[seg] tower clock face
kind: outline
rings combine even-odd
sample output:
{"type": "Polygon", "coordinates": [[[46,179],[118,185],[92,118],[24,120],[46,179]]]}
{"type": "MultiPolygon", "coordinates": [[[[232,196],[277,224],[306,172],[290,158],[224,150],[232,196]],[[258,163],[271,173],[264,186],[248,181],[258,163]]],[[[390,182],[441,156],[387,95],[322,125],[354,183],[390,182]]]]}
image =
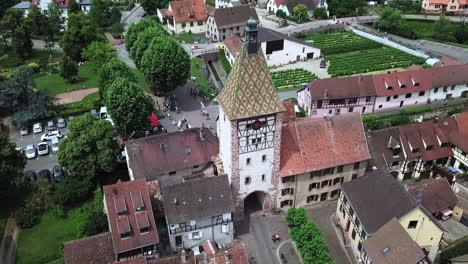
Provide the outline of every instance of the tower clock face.
{"type": "Polygon", "coordinates": [[[253,122],[252,125],[252,129],[257,130],[259,130],[260,129],[262,125],[260,121],[258,120],[257,120],[253,122]]]}

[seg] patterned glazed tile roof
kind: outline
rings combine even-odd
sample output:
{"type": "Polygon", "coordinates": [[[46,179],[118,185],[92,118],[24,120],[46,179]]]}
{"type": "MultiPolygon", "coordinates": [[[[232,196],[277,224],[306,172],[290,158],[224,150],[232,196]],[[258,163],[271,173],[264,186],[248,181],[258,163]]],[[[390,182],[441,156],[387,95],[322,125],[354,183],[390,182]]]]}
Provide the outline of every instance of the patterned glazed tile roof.
{"type": "Polygon", "coordinates": [[[271,76],[264,57],[262,50],[259,48],[256,54],[247,54],[247,49],[245,44],[241,50],[238,58],[235,63],[230,73],[226,84],[223,90],[217,98],[217,100],[230,120],[235,120],[258,116],[266,115],[286,111],[281,103],[272,82],[271,76]]]}

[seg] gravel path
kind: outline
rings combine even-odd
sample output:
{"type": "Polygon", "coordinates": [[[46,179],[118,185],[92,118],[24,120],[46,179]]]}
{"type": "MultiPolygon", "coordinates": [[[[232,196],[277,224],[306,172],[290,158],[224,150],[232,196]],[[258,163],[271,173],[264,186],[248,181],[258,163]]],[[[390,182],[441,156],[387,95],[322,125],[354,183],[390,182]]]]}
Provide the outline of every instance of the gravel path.
{"type": "Polygon", "coordinates": [[[64,93],[59,94],[55,96],[56,99],[55,104],[66,104],[80,101],[86,96],[92,93],[98,92],[98,88],[90,88],[88,89],[80,90],[64,93]]]}

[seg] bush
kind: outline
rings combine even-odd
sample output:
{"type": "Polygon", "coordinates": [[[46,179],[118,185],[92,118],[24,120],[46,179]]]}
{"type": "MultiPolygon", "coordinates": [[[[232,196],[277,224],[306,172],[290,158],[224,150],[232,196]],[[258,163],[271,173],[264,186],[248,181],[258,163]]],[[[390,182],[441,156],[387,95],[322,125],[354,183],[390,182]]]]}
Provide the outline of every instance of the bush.
{"type": "Polygon", "coordinates": [[[21,208],[16,211],[15,218],[16,222],[20,228],[24,229],[26,228],[30,228],[39,223],[39,216],[37,210],[35,209],[31,206],[26,206],[21,208]]]}
{"type": "Polygon", "coordinates": [[[58,205],[54,206],[51,210],[53,215],[58,218],[63,219],[66,217],[66,211],[65,211],[63,206],[61,205],[58,205]]]}
{"type": "Polygon", "coordinates": [[[450,246],[443,250],[441,254],[440,255],[440,263],[451,263],[450,260],[452,258],[466,254],[468,254],[468,236],[464,236],[466,237],[460,239],[456,241],[450,246]]]}
{"type": "Polygon", "coordinates": [[[463,111],[462,107],[460,106],[456,106],[454,107],[448,112],[448,116],[451,116],[455,114],[462,113],[463,111]]]}
{"type": "Polygon", "coordinates": [[[287,17],[286,13],[282,10],[280,10],[278,9],[276,13],[276,16],[280,18],[286,19],[287,17]]]}
{"type": "Polygon", "coordinates": [[[108,231],[108,224],[106,215],[102,212],[93,211],[88,217],[86,221],[86,223],[83,228],[83,234],[87,236],[90,236],[98,234],[104,232],[108,231]]]}
{"type": "Polygon", "coordinates": [[[88,178],[80,179],[76,179],[70,176],[61,182],[56,185],[56,189],[54,193],[54,199],[57,204],[64,206],[69,206],[81,202],[85,201],[89,196],[90,192],[94,186],[92,182],[88,178]]]}
{"type": "Polygon", "coordinates": [[[370,131],[378,130],[382,129],[386,127],[384,121],[380,120],[376,120],[378,119],[374,116],[364,116],[363,119],[364,126],[370,131]]]}
{"type": "Polygon", "coordinates": [[[288,225],[289,228],[298,228],[307,223],[308,219],[306,212],[304,208],[299,208],[291,207],[293,208],[289,208],[286,217],[286,221],[288,225]]]}

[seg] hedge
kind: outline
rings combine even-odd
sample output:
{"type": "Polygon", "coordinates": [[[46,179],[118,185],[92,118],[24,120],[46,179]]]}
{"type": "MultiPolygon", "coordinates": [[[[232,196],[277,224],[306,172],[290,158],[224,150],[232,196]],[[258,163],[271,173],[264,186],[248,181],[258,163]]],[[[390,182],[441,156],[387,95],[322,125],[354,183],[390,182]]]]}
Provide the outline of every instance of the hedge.
{"type": "Polygon", "coordinates": [[[444,264],[445,263],[451,263],[450,260],[452,258],[463,255],[468,254],[468,236],[466,236],[456,241],[450,246],[441,252],[440,257],[440,263],[444,264]]]}

